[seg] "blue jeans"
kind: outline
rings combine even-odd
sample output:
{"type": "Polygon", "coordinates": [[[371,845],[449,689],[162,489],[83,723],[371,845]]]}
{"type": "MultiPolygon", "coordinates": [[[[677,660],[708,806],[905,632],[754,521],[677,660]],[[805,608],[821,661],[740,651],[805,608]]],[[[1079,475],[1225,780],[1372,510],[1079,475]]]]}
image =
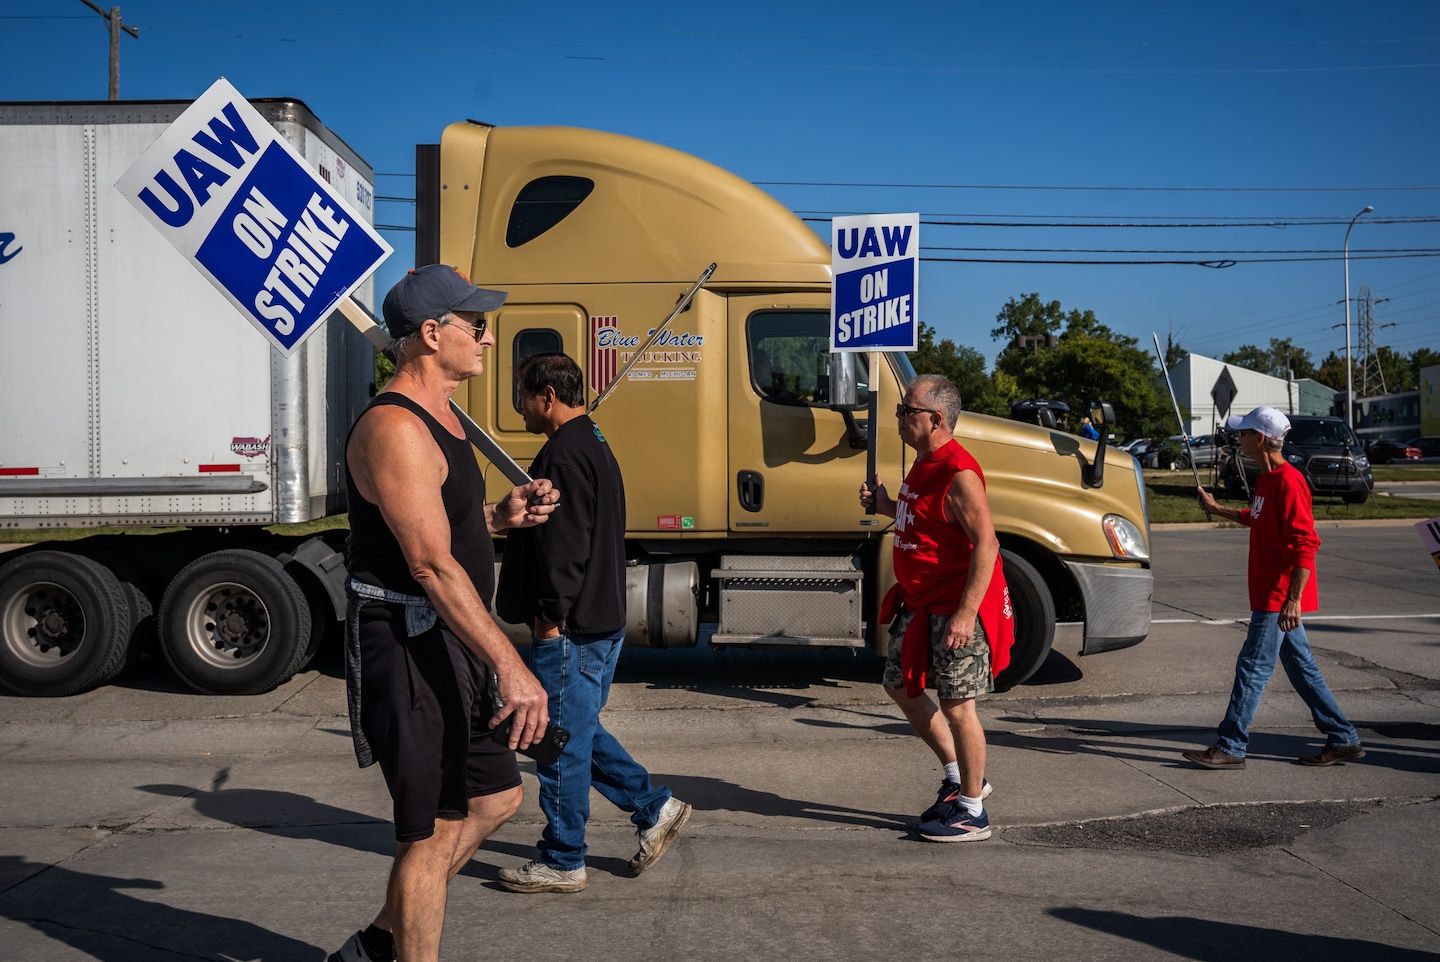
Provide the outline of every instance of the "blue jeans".
{"type": "Polygon", "coordinates": [[[1344,716],[1311,653],[1303,624],[1283,633],[1278,624],[1279,613],[1255,611],[1252,615],[1247,635],[1237,660],[1235,681],[1226,715],[1219,727],[1216,747],[1227,754],[1244,758],[1248,744],[1250,726],[1258,709],[1262,694],[1272,674],[1278,656],[1292,685],[1310,710],[1316,727],[1327,739],[1327,746],[1346,746],[1358,744],[1360,740],[1356,729],[1344,716]]]}
{"type": "Polygon", "coordinates": [[[652,785],[649,774],[625,749],[600,723],[600,712],[607,700],[624,639],[624,630],[605,636],[566,636],[541,641],[532,639],[528,664],[548,694],[550,719],[572,735],[557,763],[535,765],[540,784],[539,803],[548,822],[538,847],[540,861],[556,869],[571,870],[584,866],[586,852],[585,835],[592,786],[619,809],[631,813],[631,821],[640,829],[653,827],[671,793],[668,788],[652,785]]]}

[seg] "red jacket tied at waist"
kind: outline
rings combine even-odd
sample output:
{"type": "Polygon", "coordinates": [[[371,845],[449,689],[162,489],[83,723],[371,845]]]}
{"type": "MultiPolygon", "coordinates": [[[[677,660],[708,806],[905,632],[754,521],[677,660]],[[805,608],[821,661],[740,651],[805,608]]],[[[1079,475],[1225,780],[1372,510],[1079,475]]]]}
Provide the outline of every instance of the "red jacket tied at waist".
{"type": "MultiPolygon", "coordinates": [[[[950,615],[958,608],[969,575],[973,544],[960,525],[944,517],[944,498],[956,473],[974,470],[984,486],[984,476],[976,460],[953,438],[910,469],[896,499],[896,529],[894,559],[896,583],[882,603],[878,621],[889,623],[902,603],[914,616],[902,640],[901,663],[907,696],[915,697],[924,691],[929,660],[929,617],[950,615]]],[[[989,644],[992,677],[1008,667],[1014,636],[1014,618],[1001,560],[998,556],[977,614],[989,644]]]]}

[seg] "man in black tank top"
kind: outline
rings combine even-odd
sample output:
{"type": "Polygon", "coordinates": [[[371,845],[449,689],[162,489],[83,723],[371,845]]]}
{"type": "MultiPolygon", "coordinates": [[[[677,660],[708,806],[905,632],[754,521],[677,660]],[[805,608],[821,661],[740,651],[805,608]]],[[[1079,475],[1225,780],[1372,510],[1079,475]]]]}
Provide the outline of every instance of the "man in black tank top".
{"type": "Polygon", "coordinates": [[[493,533],[545,522],[560,497],[549,481],[537,479],[492,504],[482,503],[483,479],[449,402],[459,384],[483,371],[483,351],[493,345],[484,314],[502,304],[505,294],[477,288],[452,267],[433,265],[410,271],[385,297],[384,314],[397,366],[395,377],[358,418],[347,443],[346,466],[351,524],[349,614],[347,618],[347,692],[358,761],[362,767],[379,761],[393,800],[398,845],[384,909],[330,957],[331,962],[379,962],[396,958],[426,962],[438,961],[448,879],[471,858],[484,839],[513,815],[521,803],[520,779],[513,752],[541,738],[549,721],[546,692],[488,613],[493,591],[493,533]],[[487,734],[513,715],[508,748],[487,734]],[[499,704],[491,697],[492,672],[499,704]]]}

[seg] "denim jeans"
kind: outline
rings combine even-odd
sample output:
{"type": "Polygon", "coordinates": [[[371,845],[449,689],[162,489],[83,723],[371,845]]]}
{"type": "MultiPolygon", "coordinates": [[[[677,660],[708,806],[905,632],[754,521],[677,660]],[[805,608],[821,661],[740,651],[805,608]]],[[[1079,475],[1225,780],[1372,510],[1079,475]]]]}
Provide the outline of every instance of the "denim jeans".
{"type": "Polygon", "coordinates": [[[600,712],[606,703],[624,639],[624,630],[605,636],[567,636],[531,642],[529,666],[548,694],[550,719],[572,735],[557,763],[535,765],[540,784],[539,803],[548,822],[538,847],[540,862],[555,868],[571,871],[584,865],[586,852],[585,835],[592,786],[619,809],[631,813],[631,822],[641,829],[653,827],[671,793],[667,787],[652,785],[650,775],[600,723],[600,712]]]}
{"type": "Polygon", "coordinates": [[[1237,660],[1235,679],[1227,712],[1219,728],[1216,746],[1227,754],[1243,758],[1247,750],[1250,726],[1258,709],[1262,694],[1272,674],[1278,656],[1293,687],[1310,710],[1316,727],[1327,739],[1327,745],[1342,746],[1359,744],[1358,731],[1344,716],[1311,653],[1302,623],[1286,633],[1278,627],[1279,613],[1254,611],[1252,615],[1247,635],[1237,660]]]}

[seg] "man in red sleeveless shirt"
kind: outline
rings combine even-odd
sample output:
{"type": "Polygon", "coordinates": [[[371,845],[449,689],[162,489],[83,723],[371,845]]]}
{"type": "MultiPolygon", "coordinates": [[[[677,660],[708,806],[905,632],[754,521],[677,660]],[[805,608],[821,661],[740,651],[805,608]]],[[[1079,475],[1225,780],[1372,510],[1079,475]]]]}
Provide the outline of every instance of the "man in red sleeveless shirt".
{"type": "Polygon", "coordinates": [[[1230,702],[1212,748],[1185,751],[1182,756],[1195,765],[1211,770],[1244,769],[1250,727],[1278,658],[1294,688],[1310,710],[1317,729],[1326,735],[1326,746],[1317,754],[1298,757],[1303,765],[1328,766],[1365,755],[1356,729],[1347,719],[1332,694],[1310,650],[1300,615],[1319,608],[1315,561],[1320,542],[1315,530],[1309,487],[1303,476],[1283,455],[1283,440],[1291,426],[1287,417],[1272,407],[1260,406],[1243,417],[1229,417],[1227,427],[1240,432],[1241,451],[1261,467],[1250,506],[1239,510],[1218,504],[1204,488],[1196,489],[1201,505],[1211,513],[1235,521],[1250,529],[1248,574],[1251,620],[1237,662],[1230,702]]]}
{"type": "Polygon", "coordinates": [[[952,436],[962,401],[953,383],[935,374],[917,377],[896,409],[901,440],[918,454],[896,498],[892,498],[878,476],[860,487],[860,502],[896,519],[893,563],[897,583],[882,603],[879,622],[895,617],[882,684],[918,734],[941,760],[945,775],[935,803],[920,816],[919,835],[926,840],[941,842],[984,840],[992,834],[983,800],[991,791],[984,777],[986,742],[974,700],[993,690],[993,676],[1008,665],[1013,633],[1013,613],[1001,568],[1000,550],[991,519],[983,474],[977,462],[952,436]],[[937,689],[939,709],[924,691],[927,686],[937,689]]]}

